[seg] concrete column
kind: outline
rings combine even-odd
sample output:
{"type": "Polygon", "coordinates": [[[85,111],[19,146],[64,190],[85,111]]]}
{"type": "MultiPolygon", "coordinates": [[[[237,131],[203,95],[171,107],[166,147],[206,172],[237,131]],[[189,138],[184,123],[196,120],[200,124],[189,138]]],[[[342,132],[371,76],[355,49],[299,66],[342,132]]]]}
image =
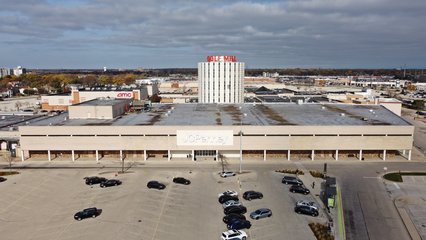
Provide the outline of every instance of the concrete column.
{"type": "Polygon", "coordinates": [[[316,150],[312,150],[311,156],[311,160],[314,161],[315,155],[314,157],[315,151],[316,150]]]}
{"type": "Polygon", "coordinates": [[[71,151],[72,155],[72,160],[74,163],[75,159],[75,154],[74,150],[71,151]]]}
{"type": "Polygon", "coordinates": [[[218,157],[219,155],[218,154],[218,150],[216,150],[215,155],[216,162],[217,161],[219,161],[218,157]]]}
{"type": "Polygon", "coordinates": [[[383,150],[383,160],[386,161],[386,150],[383,150]]]}
{"type": "Polygon", "coordinates": [[[121,149],[120,152],[120,160],[123,161],[124,161],[123,155],[123,151],[121,149]]]}
{"type": "Polygon", "coordinates": [[[195,161],[195,154],[194,156],[195,152],[196,151],[192,150],[191,157],[192,157],[192,161],[195,161]]]}
{"type": "Polygon", "coordinates": [[[25,151],[21,150],[21,160],[23,163],[25,159],[24,152],[25,151]]]}
{"type": "Polygon", "coordinates": [[[402,150],[403,154],[404,157],[406,154],[406,150],[402,150]]]}
{"type": "Polygon", "coordinates": [[[410,161],[411,160],[412,150],[408,150],[408,160],[410,161]]]}
{"type": "Polygon", "coordinates": [[[363,150],[361,149],[359,153],[359,159],[361,162],[362,158],[363,150]]]}
{"type": "Polygon", "coordinates": [[[96,162],[99,162],[99,152],[100,151],[96,150],[96,162]]]}
{"type": "Polygon", "coordinates": [[[264,150],[263,159],[263,161],[266,161],[266,150],[264,150]]]}
{"type": "Polygon", "coordinates": [[[338,161],[339,154],[338,156],[338,154],[339,150],[336,150],[335,156],[335,160],[338,161]]]}
{"type": "Polygon", "coordinates": [[[170,149],[169,151],[168,149],[168,161],[172,160],[171,159],[170,149]]]}
{"type": "Polygon", "coordinates": [[[290,160],[290,150],[288,150],[287,159],[289,162],[290,160]]]}
{"type": "Polygon", "coordinates": [[[144,161],[148,160],[147,159],[146,149],[145,151],[144,149],[144,161]]]}
{"type": "Polygon", "coordinates": [[[48,152],[48,161],[51,161],[51,153],[49,149],[48,152]]]}

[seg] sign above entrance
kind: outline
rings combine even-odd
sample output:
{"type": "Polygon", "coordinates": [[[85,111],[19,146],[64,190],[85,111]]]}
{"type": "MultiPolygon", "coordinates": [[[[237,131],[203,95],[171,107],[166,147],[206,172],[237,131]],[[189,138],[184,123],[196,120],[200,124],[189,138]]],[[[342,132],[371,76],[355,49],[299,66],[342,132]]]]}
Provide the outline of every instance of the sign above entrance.
{"type": "Polygon", "coordinates": [[[229,146],[233,145],[233,131],[231,130],[177,130],[177,145],[180,146],[229,146]]]}

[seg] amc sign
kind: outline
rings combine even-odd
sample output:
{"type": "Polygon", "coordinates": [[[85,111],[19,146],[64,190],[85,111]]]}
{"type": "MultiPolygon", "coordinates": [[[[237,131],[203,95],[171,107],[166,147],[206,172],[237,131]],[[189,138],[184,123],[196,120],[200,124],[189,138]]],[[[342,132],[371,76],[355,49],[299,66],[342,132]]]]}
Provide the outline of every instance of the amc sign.
{"type": "Polygon", "coordinates": [[[210,62],[237,62],[237,60],[236,56],[207,56],[207,61],[210,62]]]}
{"type": "Polygon", "coordinates": [[[116,94],[116,98],[131,98],[133,97],[133,93],[131,92],[119,92],[117,93],[116,94]]]}

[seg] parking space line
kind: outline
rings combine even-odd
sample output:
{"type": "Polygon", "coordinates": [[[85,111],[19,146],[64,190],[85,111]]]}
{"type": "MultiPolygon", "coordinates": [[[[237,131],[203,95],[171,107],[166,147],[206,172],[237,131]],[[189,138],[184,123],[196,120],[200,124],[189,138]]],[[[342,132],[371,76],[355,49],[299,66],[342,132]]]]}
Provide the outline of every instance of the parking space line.
{"type": "Polygon", "coordinates": [[[168,188],[166,195],[164,198],[164,201],[163,201],[159,217],[158,221],[156,225],[152,239],[153,240],[154,240],[155,237],[158,229],[158,227],[160,223],[161,218],[166,204],[166,202],[168,198],[169,193],[171,189],[172,188],[168,188]]]}

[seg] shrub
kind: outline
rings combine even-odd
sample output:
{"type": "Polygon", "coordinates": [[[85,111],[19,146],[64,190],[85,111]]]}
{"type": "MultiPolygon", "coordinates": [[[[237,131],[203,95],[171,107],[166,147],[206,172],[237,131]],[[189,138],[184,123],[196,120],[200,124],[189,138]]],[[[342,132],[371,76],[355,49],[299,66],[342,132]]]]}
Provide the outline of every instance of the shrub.
{"type": "Polygon", "coordinates": [[[300,175],[304,175],[304,172],[302,170],[296,169],[279,169],[281,170],[276,170],[276,172],[283,173],[293,174],[300,175]]]}
{"type": "Polygon", "coordinates": [[[325,177],[325,176],[322,172],[315,170],[314,171],[312,170],[310,171],[309,171],[312,176],[316,178],[320,178],[324,179],[325,177]]]}
{"type": "Polygon", "coordinates": [[[327,225],[318,223],[308,223],[309,226],[313,232],[315,236],[318,240],[334,240],[334,236],[330,235],[329,230],[327,225]]]}
{"type": "Polygon", "coordinates": [[[3,171],[5,172],[0,172],[0,176],[7,176],[12,175],[19,174],[19,172],[15,171],[3,171]]]}

